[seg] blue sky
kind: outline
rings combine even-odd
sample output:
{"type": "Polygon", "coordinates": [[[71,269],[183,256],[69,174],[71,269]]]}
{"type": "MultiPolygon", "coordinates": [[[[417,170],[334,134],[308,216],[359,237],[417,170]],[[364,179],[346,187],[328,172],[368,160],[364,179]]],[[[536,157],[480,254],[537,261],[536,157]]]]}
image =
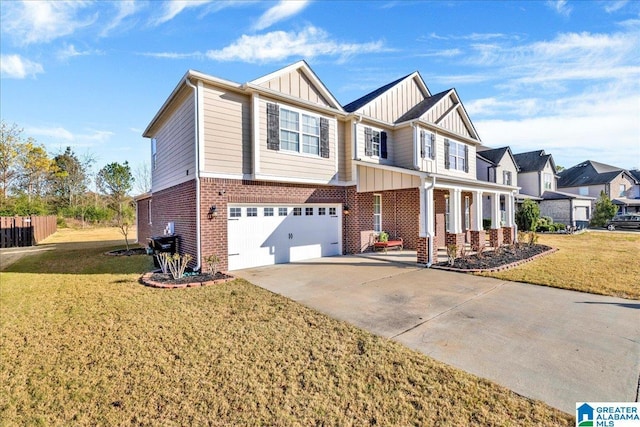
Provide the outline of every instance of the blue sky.
{"type": "Polygon", "coordinates": [[[510,145],[514,153],[542,149],[553,155],[557,164],[568,167],[589,159],[630,169],[640,167],[640,2],[626,1],[352,1],[226,1],[117,1],[35,2],[1,1],[0,117],[7,123],[16,123],[54,154],[71,145],[77,154],[93,154],[99,168],[108,162],[128,160],[135,167],[149,159],[149,142],[140,135],[188,68],[240,83],[255,79],[304,58],[334,95],[343,105],[386,83],[418,70],[433,94],[455,86],[484,144],[493,147],[510,145]]]}

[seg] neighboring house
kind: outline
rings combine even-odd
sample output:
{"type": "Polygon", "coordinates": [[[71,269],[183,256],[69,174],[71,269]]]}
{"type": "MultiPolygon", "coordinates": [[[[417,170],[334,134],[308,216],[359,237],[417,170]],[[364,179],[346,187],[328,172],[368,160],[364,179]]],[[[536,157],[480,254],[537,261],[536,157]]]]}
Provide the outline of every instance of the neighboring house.
{"type": "Polygon", "coordinates": [[[587,228],[591,215],[593,198],[588,196],[559,191],[555,163],[551,154],[546,154],[543,149],[530,152],[515,154],[514,157],[519,168],[518,177],[518,184],[521,189],[516,201],[521,202],[528,198],[538,202],[541,216],[551,217],[554,222],[580,228],[587,228]]]}
{"type": "Polygon", "coordinates": [[[603,191],[619,208],[619,213],[631,213],[640,212],[640,180],[631,172],[621,168],[593,161],[587,160],[561,172],[558,181],[558,188],[567,193],[589,196],[593,199],[593,205],[603,191]]]}
{"type": "Polygon", "coordinates": [[[479,246],[484,243],[482,196],[490,195],[493,208],[489,243],[494,247],[514,240],[514,185],[476,180],[476,148],[481,141],[454,88],[432,95],[418,72],[408,74],[342,107],[304,60],[242,85],[191,70],[185,74],[142,135],[151,139],[152,173],[152,193],[138,198],[138,236],[140,241],[172,228],[180,238],[180,252],[192,254],[197,269],[209,254],[219,255],[222,269],[235,269],[371,250],[376,235],[385,230],[393,237],[403,237],[405,248],[415,250],[418,264],[432,264],[437,248],[450,244],[479,246]],[[506,216],[501,224],[499,200],[504,200],[506,216]]]}
{"type": "MultiPolygon", "coordinates": [[[[490,149],[487,147],[479,146],[476,155],[476,176],[478,180],[517,187],[518,185],[518,176],[519,168],[509,146],[495,149],[490,149]]],[[[492,211],[491,200],[490,195],[483,197],[483,219],[490,220],[492,211]]],[[[501,196],[500,205],[500,217],[503,222],[505,221],[505,199],[501,196]]],[[[515,197],[516,206],[518,203],[518,193],[515,197]]]]}

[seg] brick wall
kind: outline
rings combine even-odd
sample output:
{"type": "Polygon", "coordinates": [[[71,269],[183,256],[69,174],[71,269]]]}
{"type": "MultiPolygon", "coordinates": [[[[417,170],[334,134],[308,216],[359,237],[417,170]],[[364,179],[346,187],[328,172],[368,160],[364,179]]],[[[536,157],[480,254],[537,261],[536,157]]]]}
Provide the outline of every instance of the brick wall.
{"type": "MultiPolygon", "coordinates": [[[[152,201],[151,197],[147,197],[147,198],[136,200],[137,206],[137,238],[140,245],[147,246],[147,238],[152,237],[151,225],[149,215],[149,205],[152,201]]],[[[151,209],[153,209],[153,205],[151,205],[151,209]]]]}
{"type": "Polygon", "coordinates": [[[371,250],[372,237],[374,225],[373,220],[374,194],[381,194],[382,216],[382,230],[390,234],[390,238],[402,237],[405,249],[416,250],[417,246],[419,230],[419,192],[417,188],[391,191],[356,193],[354,187],[350,187],[347,191],[347,203],[353,212],[348,219],[347,232],[346,236],[348,242],[347,253],[358,253],[371,250]]]}
{"type": "Polygon", "coordinates": [[[174,222],[174,232],[181,237],[178,249],[181,254],[189,253],[195,258],[190,264],[191,267],[195,266],[197,262],[195,259],[197,253],[196,234],[196,181],[192,180],[152,194],[151,218],[152,222],[149,233],[153,236],[161,236],[168,222],[174,222]]]}
{"type": "Polygon", "coordinates": [[[434,190],[434,204],[435,224],[434,249],[440,248],[446,246],[446,240],[445,235],[446,231],[445,226],[445,215],[446,209],[445,200],[445,196],[449,194],[447,190],[434,190]]]}

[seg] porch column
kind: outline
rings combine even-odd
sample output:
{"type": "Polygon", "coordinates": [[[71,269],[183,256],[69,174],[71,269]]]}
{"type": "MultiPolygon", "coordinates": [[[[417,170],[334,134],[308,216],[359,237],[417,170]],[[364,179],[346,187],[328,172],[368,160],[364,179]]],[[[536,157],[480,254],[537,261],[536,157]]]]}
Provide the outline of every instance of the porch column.
{"type": "Polygon", "coordinates": [[[500,209],[500,194],[496,192],[491,194],[491,204],[492,208],[491,217],[492,222],[490,232],[490,245],[493,247],[499,247],[502,243],[502,233],[500,209]]]}
{"type": "Polygon", "coordinates": [[[420,264],[428,265],[430,260],[430,255],[433,256],[433,240],[435,232],[434,216],[433,212],[434,208],[434,189],[432,184],[428,183],[423,179],[421,183],[419,194],[419,201],[420,205],[419,210],[419,232],[417,252],[417,262],[420,264]]]}
{"type": "Polygon", "coordinates": [[[514,196],[512,193],[508,193],[510,194],[505,195],[505,213],[506,217],[505,226],[508,227],[513,227],[514,223],[514,196]]]}
{"type": "Polygon", "coordinates": [[[471,212],[472,216],[471,223],[471,230],[470,234],[472,250],[477,252],[479,249],[485,245],[485,234],[482,222],[483,217],[482,200],[483,191],[475,191],[473,194],[473,199],[471,212]]]}
{"type": "Polygon", "coordinates": [[[456,188],[449,191],[450,195],[450,233],[454,234],[458,234],[462,233],[462,218],[461,195],[461,190],[456,188]]]}

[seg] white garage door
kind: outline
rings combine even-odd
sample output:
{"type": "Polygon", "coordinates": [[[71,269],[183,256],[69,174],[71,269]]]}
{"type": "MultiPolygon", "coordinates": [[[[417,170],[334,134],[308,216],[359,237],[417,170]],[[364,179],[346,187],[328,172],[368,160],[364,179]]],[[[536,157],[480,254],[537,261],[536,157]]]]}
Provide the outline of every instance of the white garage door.
{"type": "Polygon", "coordinates": [[[292,262],[308,259],[341,254],[341,205],[331,204],[306,204],[303,205],[228,205],[228,254],[229,270],[233,270],[258,266],[292,262]]]}

